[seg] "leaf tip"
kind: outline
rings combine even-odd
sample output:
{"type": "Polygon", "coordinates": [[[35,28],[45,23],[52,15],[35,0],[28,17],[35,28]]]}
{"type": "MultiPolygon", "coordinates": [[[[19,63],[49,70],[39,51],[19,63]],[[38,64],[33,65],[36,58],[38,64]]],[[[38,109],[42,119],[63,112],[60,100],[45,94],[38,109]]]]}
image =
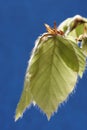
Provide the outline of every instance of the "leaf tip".
{"type": "Polygon", "coordinates": [[[47,120],[50,121],[51,117],[52,116],[48,116],[47,114],[47,120]]]}
{"type": "Polygon", "coordinates": [[[15,116],[15,122],[20,118],[22,118],[22,115],[19,113],[18,112],[15,116]]]}

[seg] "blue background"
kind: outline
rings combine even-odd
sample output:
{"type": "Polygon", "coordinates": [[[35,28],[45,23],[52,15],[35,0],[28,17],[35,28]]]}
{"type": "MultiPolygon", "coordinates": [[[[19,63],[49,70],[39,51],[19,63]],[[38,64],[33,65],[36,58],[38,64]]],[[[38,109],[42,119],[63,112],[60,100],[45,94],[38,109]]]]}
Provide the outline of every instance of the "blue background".
{"type": "Polygon", "coordinates": [[[86,0],[71,0],[67,1],[61,0],[27,0],[0,0],[0,130],[87,130],[87,72],[85,72],[83,77],[77,84],[76,90],[74,94],[71,95],[67,103],[63,105],[60,107],[58,112],[53,116],[49,122],[47,120],[46,116],[41,113],[38,108],[34,108],[33,106],[28,110],[25,113],[22,119],[20,119],[16,122],[14,122],[14,116],[16,107],[20,97],[23,86],[24,78],[28,60],[32,49],[34,46],[34,42],[38,36],[44,32],[45,32],[44,22],[45,23],[47,23],[52,26],[54,21],[56,21],[58,25],[61,22],[65,19],[74,15],[79,14],[85,17],[87,17],[87,4],[86,0]]]}

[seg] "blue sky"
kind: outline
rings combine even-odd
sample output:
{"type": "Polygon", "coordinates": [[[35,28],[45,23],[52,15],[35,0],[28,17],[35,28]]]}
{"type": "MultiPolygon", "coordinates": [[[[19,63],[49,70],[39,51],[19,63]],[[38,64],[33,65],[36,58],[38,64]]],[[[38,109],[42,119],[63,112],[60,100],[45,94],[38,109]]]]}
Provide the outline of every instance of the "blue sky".
{"type": "Polygon", "coordinates": [[[46,23],[52,26],[53,26],[53,22],[56,21],[58,25],[59,24],[65,19],[69,17],[71,17],[77,14],[79,14],[85,17],[87,17],[87,1],[85,0],[71,0],[67,1],[61,0],[36,0],[38,1],[32,0],[0,0],[0,130],[87,130],[87,102],[86,104],[87,96],[87,71],[85,71],[83,78],[79,80],[79,81],[75,90],[75,93],[70,96],[68,102],[63,105],[60,107],[58,112],[53,116],[49,122],[48,123],[46,116],[36,107],[35,109],[32,105],[30,109],[26,111],[22,119],[19,119],[15,124],[14,119],[15,110],[21,94],[23,87],[24,78],[28,60],[35,41],[39,35],[45,32],[44,22],[45,23],[46,23]]]}

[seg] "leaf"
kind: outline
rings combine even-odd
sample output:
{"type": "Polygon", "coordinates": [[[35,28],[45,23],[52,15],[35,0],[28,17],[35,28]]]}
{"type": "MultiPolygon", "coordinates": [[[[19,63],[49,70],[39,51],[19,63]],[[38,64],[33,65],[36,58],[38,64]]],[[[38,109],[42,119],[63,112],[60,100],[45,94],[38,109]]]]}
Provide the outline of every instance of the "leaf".
{"type": "Polygon", "coordinates": [[[59,43],[61,44],[58,45],[59,51],[60,54],[62,59],[64,60],[68,67],[69,67],[73,70],[77,72],[79,71],[79,63],[76,53],[75,55],[75,51],[72,45],[73,44],[70,44],[69,40],[64,39],[66,38],[58,37],[59,43]],[[78,64],[75,64],[76,63],[78,64]]]}
{"type": "Polygon", "coordinates": [[[82,41],[82,48],[81,48],[85,56],[87,57],[87,37],[85,37],[82,41]]]}
{"type": "Polygon", "coordinates": [[[79,73],[78,73],[80,77],[81,79],[82,77],[86,67],[86,57],[83,53],[81,49],[76,46],[78,45],[73,44],[75,51],[79,61],[79,73]]]}
{"type": "Polygon", "coordinates": [[[75,39],[80,36],[80,35],[84,33],[84,28],[86,24],[87,23],[84,23],[79,25],[69,33],[69,35],[74,37],[74,39],[75,39]]]}
{"type": "Polygon", "coordinates": [[[74,37],[74,39],[78,37],[82,34],[83,34],[84,30],[84,27],[87,23],[87,19],[79,15],[76,15],[76,16],[69,18],[64,21],[59,25],[58,29],[64,31],[66,35],[69,35],[74,37]]]}
{"type": "Polygon", "coordinates": [[[31,93],[32,93],[33,99],[36,103],[43,111],[47,115],[48,119],[49,119],[51,115],[55,112],[60,104],[61,103],[66,100],[66,99],[73,90],[75,86],[77,80],[79,67],[78,64],[78,60],[72,45],[72,44],[68,42],[70,41],[60,36],[52,36],[54,37],[49,37],[49,38],[43,41],[43,40],[38,43],[37,42],[37,46],[34,50],[33,55],[30,61],[29,67],[30,83],[29,85],[31,93]],[[62,50],[62,54],[61,52],[62,50]]]}
{"type": "Polygon", "coordinates": [[[75,42],[71,36],[67,36],[66,39],[69,40],[70,44],[71,43],[75,51],[76,56],[77,55],[79,63],[79,73],[78,73],[80,77],[81,79],[82,77],[86,67],[86,57],[83,52],[82,48],[79,48],[77,44],[75,44],[75,42]],[[72,42],[70,42],[70,41],[71,41],[72,42]]]}
{"type": "Polygon", "coordinates": [[[29,83],[29,76],[27,72],[26,73],[25,81],[24,85],[24,89],[21,96],[20,100],[17,106],[15,117],[15,121],[16,121],[21,117],[22,117],[23,114],[26,108],[29,107],[30,103],[31,105],[32,100],[32,96],[30,92],[29,83]]]}
{"type": "Polygon", "coordinates": [[[61,103],[66,100],[69,95],[73,90],[77,81],[78,74],[79,74],[81,78],[86,65],[86,58],[79,47],[76,44],[73,39],[74,38],[59,36],[53,36],[45,38],[39,38],[36,43],[31,56],[27,70],[25,78],[24,89],[22,93],[22,95],[17,107],[16,111],[15,120],[19,119],[23,114],[27,107],[34,101],[42,110],[47,116],[49,120],[51,116],[54,112],[56,112],[58,107],[60,104],[61,103]]]}

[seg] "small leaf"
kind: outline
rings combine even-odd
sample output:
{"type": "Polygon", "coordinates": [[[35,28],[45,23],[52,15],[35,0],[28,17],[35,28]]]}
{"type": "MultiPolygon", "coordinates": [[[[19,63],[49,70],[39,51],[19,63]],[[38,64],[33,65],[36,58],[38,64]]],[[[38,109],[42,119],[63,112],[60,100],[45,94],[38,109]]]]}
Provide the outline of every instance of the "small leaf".
{"type": "Polygon", "coordinates": [[[84,27],[87,23],[87,19],[79,15],[76,15],[76,16],[69,18],[64,21],[59,25],[58,29],[59,29],[65,32],[66,35],[69,35],[74,37],[74,39],[78,37],[82,34],[83,34],[84,30],[84,27]]]}
{"type": "Polygon", "coordinates": [[[84,26],[86,26],[86,23],[83,23],[79,25],[69,33],[69,35],[74,37],[74,39],[75,39],[80,36],[80,35],[84,33],[84,26]]]}

